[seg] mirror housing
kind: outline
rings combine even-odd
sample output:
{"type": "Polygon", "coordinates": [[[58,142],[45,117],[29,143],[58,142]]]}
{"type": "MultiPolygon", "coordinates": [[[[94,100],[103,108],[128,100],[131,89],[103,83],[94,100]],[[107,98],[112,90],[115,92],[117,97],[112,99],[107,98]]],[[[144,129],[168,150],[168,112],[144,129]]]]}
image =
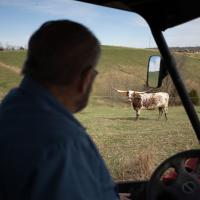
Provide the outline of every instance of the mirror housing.
{"type": "Polygon", "coordinates": [[[152,55],[154,56],[150,56],[148,63],[147,78],[147,86],[153,88],[157,88],[161,87],[162,83],[162,80],[166,77],[167,73],[167,70],[165,66],[164,67],[164,63],[160,56],[156,55],[152,55]]]}

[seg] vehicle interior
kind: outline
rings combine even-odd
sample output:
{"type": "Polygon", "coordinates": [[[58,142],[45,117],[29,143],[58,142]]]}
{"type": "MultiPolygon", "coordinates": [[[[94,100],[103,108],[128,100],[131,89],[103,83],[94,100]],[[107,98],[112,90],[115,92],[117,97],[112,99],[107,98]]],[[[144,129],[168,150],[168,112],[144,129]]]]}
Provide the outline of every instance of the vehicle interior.
{"type": "MultiPolygon", "coordinates": [[[[193,77],[188,81],[184,81],[181,70],[177,63],[175,55],[183,55],[179,50],[174,53],[167,43],[165,32],[197,19],[200,17],[199,2],[195,0],[106,0],[99,1],[94,0],[77,0],[76,3],[80,3],[80,6],[87,5],[94,5],[101,9],[105,7],[104,16],[100,16],[97,12],[92,17],[103,18],[101,23],[106,23],[108,8],[111,12],[120,11],[123,15],[135,13],[141,17],[147,24],[152,36],[147,39],[148,47],[144,50],[132,49],[126,46],[123,50],[123,56],[119,53],[121,50],[121,46],[117,44],[116,47],[104,46],[103,48],[103,60],[98,69],[102,73],[105,67],[114,73],[100,74],[94,89],[94,94],[92,98],[91,104],[97,107],[81,112],[77,117],[84,121],[89,131],[94,133],[93,138],[104,157],[114,178],[119,193],[131,193],[131,199],[136,200],[200,200],[200,152],[199,148],[200,134],[200,123],[199,119],[200,107],[194,105],[188,92],[187,84],[189,83],[199,91],[199,86],[200,80],[197,68],[191,68],[193,77]],[[163,90],[162,85],[168,76],[173,83],[177,94],[184,109],[173,107],[169,108],[168,120],[156,120],[152,114],[142,115],[137,122],[133,120],[132,111],[129,117],[130,106],[127,102],[126,97],[118,97],[114,88],[119,87],[118,89],[122,90],[131,89],[127,77],[132,79],[131,75],[137,66],[134,63],[134,53],[138,54],[139,66],[141,57],[145,66],[145,72],[138,70],[136,76],[138,76],[135,82],[139,84],[132,88],[136,89],[140,83],[141,86],[147,93],[161,91],[163,90]],[[123,157],[130,152],[129,160],[135,160],[132,156],[136,151],[131,149],[138,148],[142,155],[135,154],[140,161],[150,162],[154,155],[144,157],[144,152],[150,151],[145,143],[140,145],[145,140],[151,146],[158,145],[156,150],[152,149],[152,154],[160,154],[159,160],[157,157],[151,172],[144,176],[137,176],[131,177],[133,168],[139,163],[139,168],[144,171],[149,171],[139,162],[134,162],[128,170],[123,157]],[[99,100],[95,100],[102,94],[97,92],[99,88],[112,94],[111,101],[107,101],[107,95],[99,100]],[[118,67],[120,72],[123,76],[124,85],[122,86],[122,81],[114,70],[118,67]],[[111,133],[104,137],[100,132],[107,132],[118,133],[111,138],[111,133]],[[134,139],[131,132],[126,129],[133,129],[134,134],[138,134],[138,140],[134,139]],[[170,145],[173,147],[168,154],[164,152],[170,145]],[[118,135],[128,132],[123,137],[128,139],[126,141],[118,135]],[[156,132],[162,131],[162,136],[157,136],[156,132]],[[108,104],[110,109],[102,111],[108,104]],[[126,64],[122,64],[120,59],[125,60],[126,64]],[[151,48],[152,39],[155,45],[151,48]],[[114,147],[106,149],[110,144],[114,147]],[[126,169],[120,173],[121,167],[126,169]],[[128,54],[131,58],[129,61],[127,57],[128,54]],[[181,123],[177,122],[177,118],[179,118],[181,123]],[[148,137],[154,138],[148,141],[148,137]],[[98,114],[93,116],[94,111],[98,114]],[[153,132],[152,137],[148,134],[153,132]],[[175,139],[171,138],[174,133],[175,139]],[[172,125],[170,124],[174,124],[172,128],[168,130],[172,125]],[[191,132],[187,135],[188,129],[191,132]],[[129,68],[129,63],[133,70],[129,68]],[[187,125],[186,120],[190,122],[187,125]],[[113,165],[117,166],[111,169],[113,165]],[[112,57],[112,61],[108,60],[112,57]],[[111,82],[115,79],[115,83],[111,82]]],[[[20,51],[14,52],[7,44],[8,50],[0,51],[0,100],[8,90],[19,82],[19,69],[12,66],[21,66],[26,53],[26,48],[20,47],[20,51]],[[12,80],[7,88],[7,82],[12,76],[12,80]],[[6,58],[6,53],[10,53],[10,58],[6,58]],[[16,62],[10,62],[11,58],[15,58],[16,62]],[[14,75],[10,74],[9,69],[14,75]],[[16,54],[20,57],[19,60],[16,54]]],[[[37,6],[41,10],[47,9],[50,14],[56,14],[56,18],[60,18],[59,10],[50,10],[50,6],[45,8],[39,1],[30,6],[35,8],[30,12],[29,19],[37,6]]],[[[195,59],[195,67],[199,65],[200,59],[200,51],[192,55],[188,48],[184,53],[187,59],[187,63],[191,63],[191,59],[195,59]]],[[[83,16],[71,8],[72,20],[76,20],[74,13],[82,17],[88,13],[88,9],[82,10],[83,16]]],[[[41,22],[39,22],[33,24],[33,31],[41,22]]],[[[107,37],[109,34],[109,26],[105,26],[107,37]]],[[[119,31],[123,19],[116,26],[119,31]]],[[[27,19],[17,18],[18,21],[29,20],[27,19]]],[[[43,22],[46,18],[40,13],[43,22]]],[[[86,24],[89,24],[91,19],[87,19],[86,24]]],[[[100,36],[104,33],[99,28],[100,36]]],[[[107,39],[115,39],[113,35],[107,39]]],[[[96,8],[90,7],[89,12],[96,8]]],[[[185,69],[190,72],[190,66],[185,69]]],[[[2,38],[0,36],[0,50],[2,38]]],[[[20,11],[25,10],[23,5],[20,11]]],[[[47,19],[54,19],[52,16],[47,19]]],[[[20,33],[23,32],[23,27],[20,33]]],[[[200,46],[198,42],[196,45],[200,46]]]]}

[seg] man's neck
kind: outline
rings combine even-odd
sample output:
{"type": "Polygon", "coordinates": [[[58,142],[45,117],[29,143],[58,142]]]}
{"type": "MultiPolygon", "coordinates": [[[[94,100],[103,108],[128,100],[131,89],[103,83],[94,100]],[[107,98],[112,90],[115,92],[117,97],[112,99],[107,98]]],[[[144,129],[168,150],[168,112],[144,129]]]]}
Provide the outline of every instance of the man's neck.
{"type": "Polygon", "coordinates": [[[46,84],[43,85],[57,98],[60,103],[64,105],[65,108],[66,106],[66,109],[72,113],[74,113],[76,110],[76,108],[74,104],[75,100],[74,96],[75,97],[76,96],[72,87],[73,86],[61,86],[46,84]]]}

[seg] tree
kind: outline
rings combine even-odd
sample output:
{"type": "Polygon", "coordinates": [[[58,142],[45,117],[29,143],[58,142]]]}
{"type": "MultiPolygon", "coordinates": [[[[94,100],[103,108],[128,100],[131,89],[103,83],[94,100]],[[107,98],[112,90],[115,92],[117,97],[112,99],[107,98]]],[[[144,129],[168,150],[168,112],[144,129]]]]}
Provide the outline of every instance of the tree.
{"type": "Polygon", "coordinates": [[[0,51],[3,51],[4,49],[2,43],[0,41],[0,51]]]}

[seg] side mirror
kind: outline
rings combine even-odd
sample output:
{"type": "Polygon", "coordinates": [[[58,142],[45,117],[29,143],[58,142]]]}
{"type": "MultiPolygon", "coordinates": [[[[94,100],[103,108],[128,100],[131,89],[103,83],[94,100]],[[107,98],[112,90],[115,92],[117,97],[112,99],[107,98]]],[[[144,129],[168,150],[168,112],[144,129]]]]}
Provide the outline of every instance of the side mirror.
{"type": "Polygon", "coordinates": [[[147,86],[150,87],[154,88],[158,88],[162,85],[162,81],[167,74],[167,71],[162,60],[160,56],[157,56],[153,55],[155,56],[150,56],[148,64],[147,79],[147,86]]]}

